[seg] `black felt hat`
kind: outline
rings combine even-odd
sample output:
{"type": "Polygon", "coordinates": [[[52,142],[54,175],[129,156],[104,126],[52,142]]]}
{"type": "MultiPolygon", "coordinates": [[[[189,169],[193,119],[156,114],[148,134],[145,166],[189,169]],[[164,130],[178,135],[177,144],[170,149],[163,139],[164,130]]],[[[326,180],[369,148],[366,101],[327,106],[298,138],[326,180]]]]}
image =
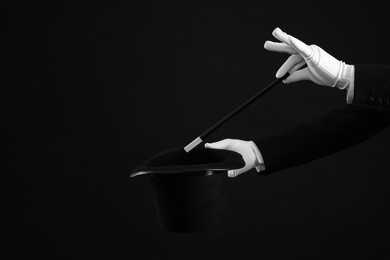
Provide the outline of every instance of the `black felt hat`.
{"type": "Polygon", "coordinates": [[[228,170],[244,167],[245,163],[241,155],[233,151],[198,148],[194,149],[187,154],[181,146],[179,147],[159,154],[146,161],[139,166],[131,173],[131,177],[142,175],[148,175],[152,184],[154,201],[161,226],[168,231],[181,232],[194,232],[207,230],[215,227],[223,223],[227,218],[227,191],[226,182],[228,170]]]}

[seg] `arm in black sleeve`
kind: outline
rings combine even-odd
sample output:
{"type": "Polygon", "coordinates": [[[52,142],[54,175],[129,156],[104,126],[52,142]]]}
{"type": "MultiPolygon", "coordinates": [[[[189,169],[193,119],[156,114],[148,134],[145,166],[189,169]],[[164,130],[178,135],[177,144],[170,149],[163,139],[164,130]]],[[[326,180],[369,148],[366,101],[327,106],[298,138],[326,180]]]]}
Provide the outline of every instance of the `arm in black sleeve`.
{"type": "Polygon", "coordinates": [[[256,140],[254,140],[262,155],[264,162],[265,170],[260,174],[267,174],[312,161],[337,152],[358,144],[381,131],[390,126],[390,114],[385,112],[372,109],[357,108],[346,105],[343,109],[335,110],[312,122],[282,131],[276,135],[256,140]]]}

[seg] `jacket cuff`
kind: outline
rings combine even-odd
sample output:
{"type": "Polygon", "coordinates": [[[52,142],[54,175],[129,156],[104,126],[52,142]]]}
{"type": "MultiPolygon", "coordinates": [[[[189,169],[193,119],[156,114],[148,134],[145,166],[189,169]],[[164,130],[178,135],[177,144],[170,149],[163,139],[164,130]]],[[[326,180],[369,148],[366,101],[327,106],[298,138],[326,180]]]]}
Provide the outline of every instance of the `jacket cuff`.
{"type": "Polygon", "coordinates": [[[348,67],[349,73],[349,84],[347,88],[347,95],[346,100],[347,104],[352,104],[353,102],[354,94],[355,76],[355,67],[354,65],[350,65],[350,67],[348,67]]]}
{"type": "Polygon", "coordinates": [[[359,65],[355,65],[355,80],[354,85],[352,105],[358,107],[374,109],[390,109],[390,94],[389,90],[390,82],[390,66],[376,65],[367,65],[361,64],[359,65]]]}

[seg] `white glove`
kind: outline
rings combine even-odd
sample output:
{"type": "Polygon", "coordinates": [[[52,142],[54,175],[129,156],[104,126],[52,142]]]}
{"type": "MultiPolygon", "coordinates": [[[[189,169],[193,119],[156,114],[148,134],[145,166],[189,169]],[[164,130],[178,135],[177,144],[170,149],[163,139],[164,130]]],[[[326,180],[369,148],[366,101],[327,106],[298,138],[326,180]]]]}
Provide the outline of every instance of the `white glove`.
{"type": "Polygon", "coordinates": [[[245,172],[255,168],[258,172],[265,169],[264,166],[262,157],[256,145],[253,141],[246,141],[234,139],[225,139],[220,141],[212,143],[206,143],[204,148],[215,149],[222,149],[232,151],[239,153],[243,157],[245,164],[243,168],[231,170],[228,171],[228,177],[235,177],[245,172]]]}
{"type": "Polygon", "coordinates": [[[276,28],[272,33],[274,37],[282,42],[278,42],[266,41],[264,45],[265,49],[271,51],[289,53],[291,55],[279,69],[276,74],[277,79],[284,76],[288,71],[291,75],[282,82],[289,83],[304,80],[310,80],[320,85],[335,87],[342,89],[346,89],[352,84],[353,89],[354,71],[354,67],[336,59],[319,47],[315,45],[307,45],[294,37],[285,33],[280,28],[276,28]],[[298,69],[306,63],[308,67],[298,70],[298,69]]]}

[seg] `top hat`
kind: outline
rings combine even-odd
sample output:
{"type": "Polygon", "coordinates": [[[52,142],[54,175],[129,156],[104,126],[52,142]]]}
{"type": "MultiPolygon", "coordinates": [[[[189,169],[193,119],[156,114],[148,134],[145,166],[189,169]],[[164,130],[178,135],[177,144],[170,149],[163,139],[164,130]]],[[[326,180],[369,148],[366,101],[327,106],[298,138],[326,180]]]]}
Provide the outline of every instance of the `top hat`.
{"type": "Polygon", "coordinates": [[[160,225],[166,230],[176,232],[194,232],[207,230],[215,227],[224,222],[227,218],[227,201],[226,174],[228,170],[244,167],[245,163],[241,155],[232,151],[201,148],[196,148],[187,154],[182,147],[172,149],[157,155],[146,161],[137,167],[130,175],[132,177],[143,175],[148,175],[153,187],[154,201],[160,221],[160,225]]]}

